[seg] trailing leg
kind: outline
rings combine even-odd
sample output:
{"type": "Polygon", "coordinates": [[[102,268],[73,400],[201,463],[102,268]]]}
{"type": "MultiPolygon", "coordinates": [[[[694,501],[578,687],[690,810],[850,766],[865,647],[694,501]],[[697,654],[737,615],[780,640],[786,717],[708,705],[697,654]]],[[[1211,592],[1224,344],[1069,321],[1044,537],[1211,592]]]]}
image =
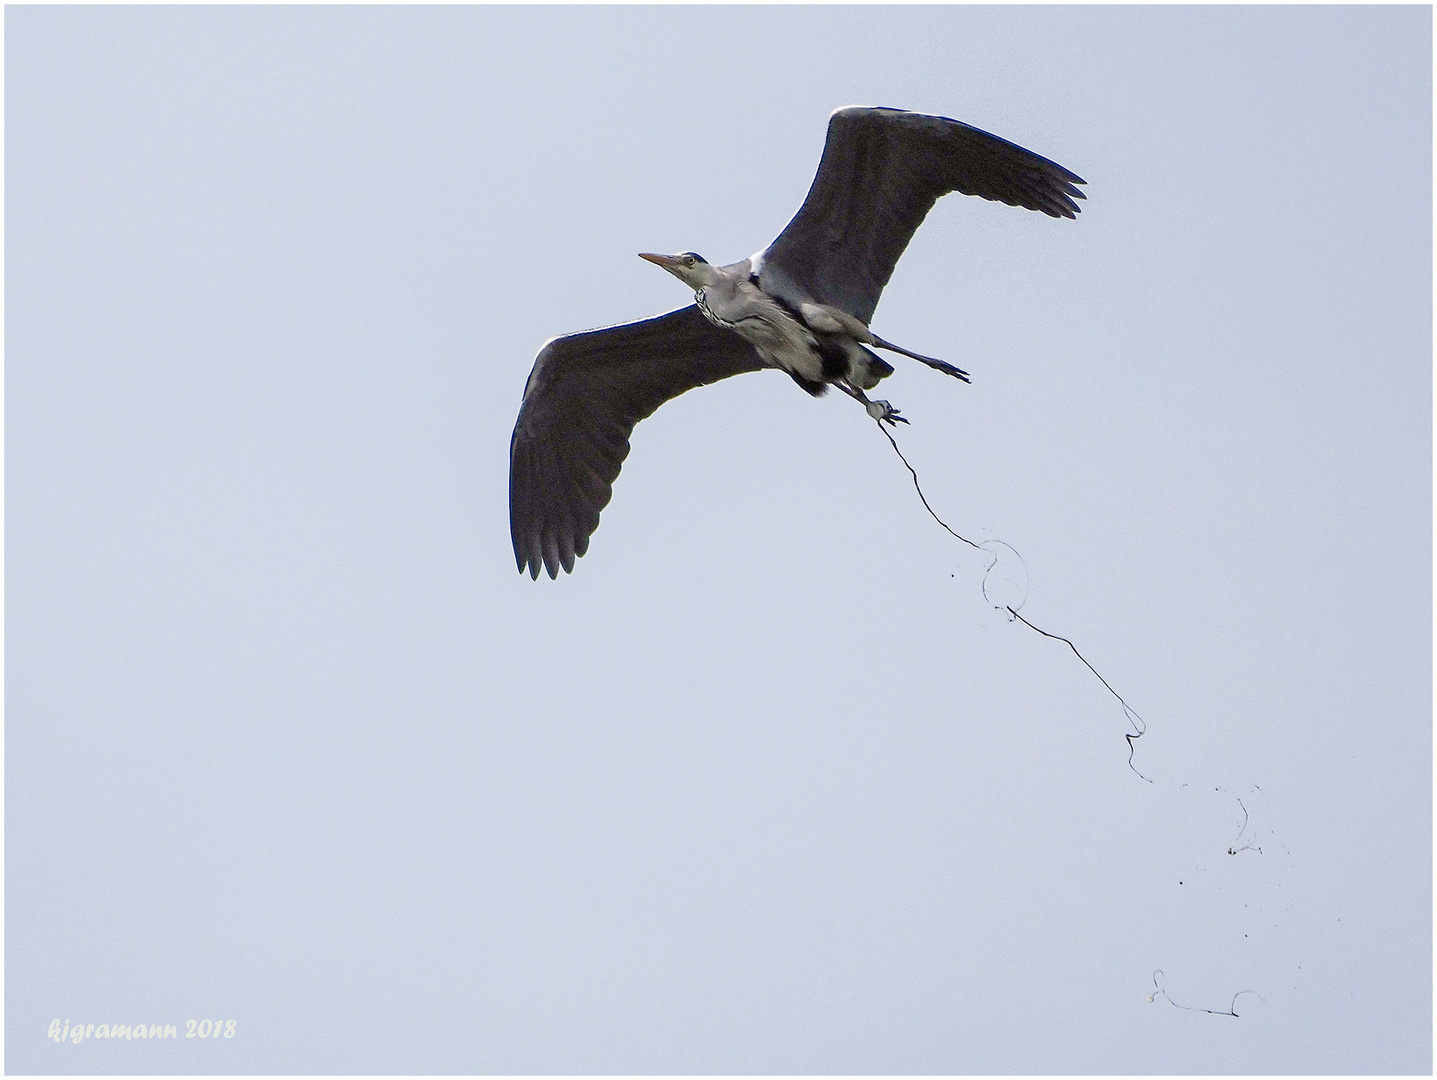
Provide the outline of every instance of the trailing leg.
{"type": "Polygon", "coordinates": [[[922,355],[892,344],[874,334],[870,331],[872,338],[872,344],[880,348],[896,352],[922,362],[933,368],[966,382],[972,383],[968,373],[944,361],[922,355]]]}

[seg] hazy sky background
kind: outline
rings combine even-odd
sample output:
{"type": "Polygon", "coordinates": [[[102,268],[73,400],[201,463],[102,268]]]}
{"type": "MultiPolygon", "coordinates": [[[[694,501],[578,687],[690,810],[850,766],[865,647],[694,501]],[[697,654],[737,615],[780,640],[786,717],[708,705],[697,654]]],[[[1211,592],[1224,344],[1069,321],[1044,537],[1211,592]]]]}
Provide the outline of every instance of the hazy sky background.
{"type": "Polygon", "coordinates": [[[6,12],[6,1069],[11,1072],[1430,1072],[1432,1065],[1432,19],[1431,8],[8,8],[6,12]],[[1072,654],[987,606],[980,560],[927,518],[890,446],[846,397],[811,400],[779,373],[748,375],[674,401],[644,423],[588,555],[558,583],[516,574],[507,529],[507,442],[534,353],[549,335],[669,311],[690,297],[636,252],[691,250],[728,262],[765,246],[803,200],[834,106],[895,105],[964,119],[1057,160],[1090,182],[1076,223],[955,196],[939,203],[899,266],[873,321],[879,334],[972,371],[971,388],[901,358],[883,393],[913,421],[897,433],[934,506],[960,533],[1013,544],[1032,575],[1023,615],[1072,640],[1149,723],[1129,769],[1123,710],[1072,654]],[[56,1044],[44,1034],[54,1019],[93,1024],[235,1019],[234,1039],[56,1044]]]}

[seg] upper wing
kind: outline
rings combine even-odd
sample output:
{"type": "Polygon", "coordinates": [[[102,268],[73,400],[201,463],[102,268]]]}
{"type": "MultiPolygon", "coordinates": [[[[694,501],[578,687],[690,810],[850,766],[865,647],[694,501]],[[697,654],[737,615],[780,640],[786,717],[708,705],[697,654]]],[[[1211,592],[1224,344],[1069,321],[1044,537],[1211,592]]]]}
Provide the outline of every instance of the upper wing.
{"type": "Polygon", "coordinates": [[[955,191],[1043,212],[1054,217],[1075,218],[1084,180],[1051,161],[986,132],[951,119],[883,108],[849,108],[834,111],[830,119],[825,147],[816,176],[799,212],[761,256],[760,275],[764,289],[796,302],[807,297],[848,312],[868,323],[898,260],[919,224],[940,196],[955,191]]]}
{"type": "Polygon", "coordinates": [[[554,338],[540,350],[527,384],[511,442],[510,507],[512,540],[519,569],[537,578],[541,563],[554,579],[560,566],[571,573],[575,558],[584,554],[629,448],[628,439],[635,425],[668,400],[692,388],[765,367],[753,348],[739,336],[715,326],[692,305],[651,319],[554,338]]]}

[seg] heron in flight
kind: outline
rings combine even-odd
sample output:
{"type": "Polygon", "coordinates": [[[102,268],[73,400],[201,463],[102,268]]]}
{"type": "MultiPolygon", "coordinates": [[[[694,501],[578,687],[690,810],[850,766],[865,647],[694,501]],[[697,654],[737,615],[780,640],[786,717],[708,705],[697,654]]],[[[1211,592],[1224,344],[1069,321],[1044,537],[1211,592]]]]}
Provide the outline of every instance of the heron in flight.
{"type": "Polygon", "coordinates": [[[903,354],[966,382],[968,373],[948,363],[896,346],[868,328],[880,296],[912,235],[939,197],[954,191],[1070,219],[1079,212],[1081,178],[1055,163],[987,132],[954,120],[892,109],[851,107],[832,112],[819,168],[800,210],[769,247],[737,263],[716,267],[694,252],[640,255],[671,273],[694,291],[694,303],[655,318],[552,338],[541,348],[526,384],[511,444],[510,501],[511,535],[519,572],[572,572],[576,557],[584,555],[629,448],[633,427],[667,401],[688,390],[742,373],[777,367],[814,397],[834,386],[855,399],[880,423],[908,423],[887,401],[870,399],[866,394],[895,369],[871,349],[903,354]]]}

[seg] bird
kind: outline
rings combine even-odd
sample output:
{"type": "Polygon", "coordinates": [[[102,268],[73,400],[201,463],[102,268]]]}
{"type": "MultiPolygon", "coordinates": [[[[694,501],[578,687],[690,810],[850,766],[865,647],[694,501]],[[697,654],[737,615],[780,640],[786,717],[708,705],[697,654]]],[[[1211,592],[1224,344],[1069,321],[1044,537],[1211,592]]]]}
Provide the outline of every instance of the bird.
{"type": "Polygon", "coordinates": [[[857,400],[879,424],[909,423],[889,402],[866,395],[894,370],[873,348],[907,356],[964,382],[971,376],[956,366],[892,344],[869,329],[879,298],[908,242],[938,198],[953,191],[1074,220],[1085,180],[1054,162],[977,127],[948,118],[887,107],[840,107],[830,114],[822,157],[806,198],[790,222],[767,247],[739,262],[717,267],[693,251],[670,255],[639,253],[693,289],[694,303],[653,318],[554,337],[542,345],[527,380],[510,445],[510,528],[518,570],[537,580],[542,567],[553,580],[585,554],[621,468],[635,424],[681,393],[736,375],[766,369],[782,370],[813,397],[833,386],[857,400]]]}

